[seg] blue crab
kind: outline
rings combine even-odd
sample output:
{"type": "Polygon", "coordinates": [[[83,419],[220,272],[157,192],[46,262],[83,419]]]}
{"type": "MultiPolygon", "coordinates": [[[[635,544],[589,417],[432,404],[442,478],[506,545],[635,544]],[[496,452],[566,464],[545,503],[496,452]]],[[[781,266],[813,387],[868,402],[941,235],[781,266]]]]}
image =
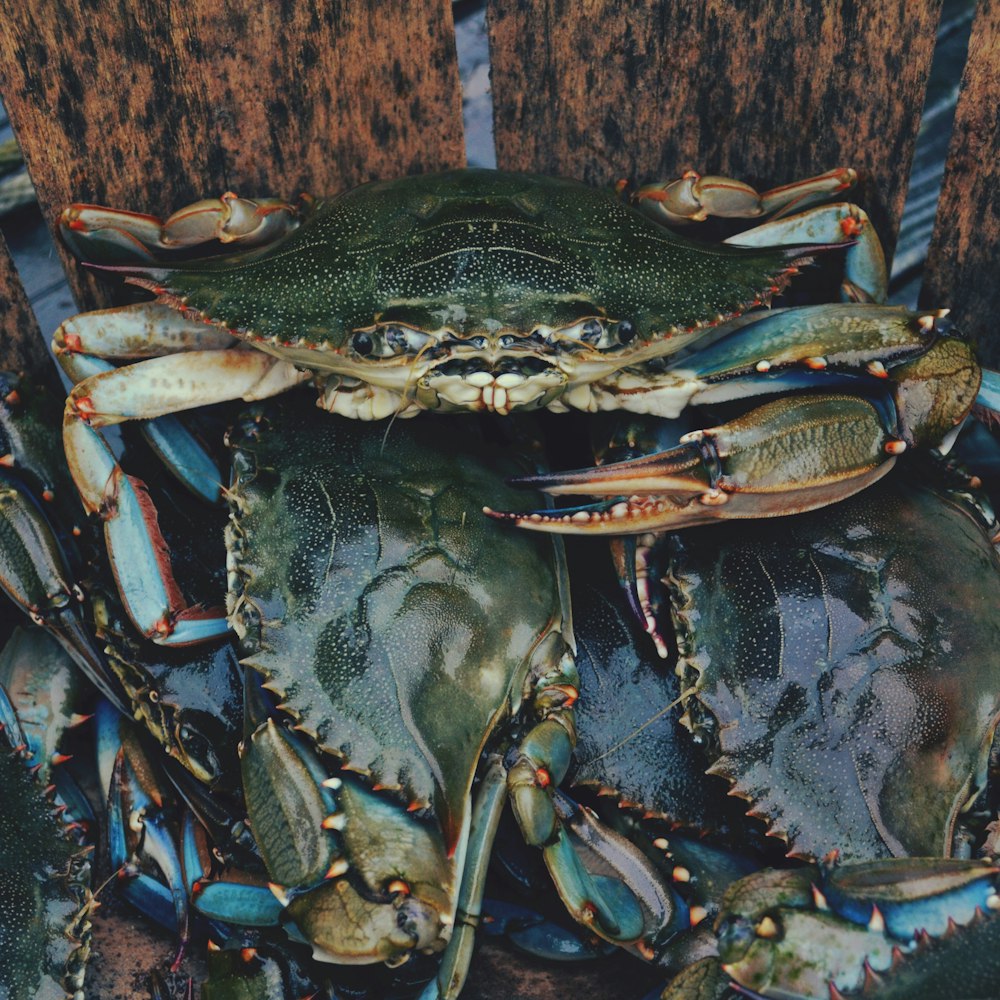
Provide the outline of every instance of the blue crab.
{"type": "MultiPolygon", "coordinates": [[[[542,849],[567,905],[591,928],[616,940],[634,940],[646,930],[643,908],[668,906],[651,887],[639,902],[607,880],[608,863],[592,876],[583,860],[551,793],[566,769],[575,736],[571,710],[578,694],[560,548],[549,540],[513,534],[475,514],[481,490],[506,490],[498,476],[530,467],[509,458],[500,438],[486,442],[464,421],[446,444],[426,426],[399,428],[387,441],[378,428],[336,421],[311,422],[311,409],[300,398],[254,413],[234,433],[233,521],[229,534],[230,606],[242,643],[243,664],[235,664],[227,639],[207,649],[169,650],[131,636],[122,611],[94,566],[87,577],[88,605],[118,697],[161,745],[169,759],[146,758],[133,725],[112,707],[98,710],[102,788],[110,788],[109,851],[112,869],[133,872],[122,890],[156,921],[179,927],[183,951],[195,911],[242,924],[285,924],[326,962],[396,964],[420,952],[446,952],[440,978],[443,995],[457,995],[465,972],[498,810],[510,797],[528,840],[542,849]],[[172,782],[216,841],[215,860],[182,806],[170,802],[172,782]],[[220,862],[245,871],[240,886],[212,877],[220,862]],[[135,862],[136,852],[147,853],[169,884],[158,886],[149,861],[135,862]],[[473,781],[483,754],[488,762],[471,800],[473,781]],[[246,673],[246,695],[233,686],[246,673]],[[184,843],[171,843],[180,825],[184,843]],[[198,785],[176,770],[181,763],[198,785]]],[[[166,538],[174,539],[172,510],[156,484],[166,538]]],[[[11,581],[20,604],[35,578],[24,571],[11,581]]],[[[643,872],[643,858],[633,851],[632,872],[643,872]]],[[[177,561],[182,572],[193,559],[189,550],[177,561]]]]}
{"type": "MultiPolygon", "coordinates": [[[[424,423],[384,436],[378,428],[338,421],[315,423],[300,397],[244,422],[234,446],[233,521],[229,531],[229,607],[251,681],[241,759],[246,808],[273,890],[259,893],[268,912],[306,937],[319,959],[343,963],[400,962],[415,952],[446,952],[439,978],[443,995],[456,996],[462,985],[498,814],[508,796],[527,842],[540,848],[565,905],[588,928],[616,942],[634,943],[671,903],[658,891],[641,854],[625,845],[602,859],[601,875],[587,870],[594,848],[580,849],[551,792],[566,773],[575,738],[573,708],[578,692],[560,546],[526,543],[475,514],[480,489],[501,489],[497,467],[513,468],[502,440],[485,443],[475,429],[462,421],[446,444],[424,423]],[[631,865],[639,889],[606,878],[623,865],[631,865]],[[253,690],[253,678],[261,678],[278,705],[253,690]]],[[[225,883],[209,883],[195,897],[201,912],[241,919],[242,892],[232,911],[225,883]]]]}
{"type": "MultiPolygon", "coordinates": [[[[936,332],[938,314],[884,308],[885,279],[881,250],[862,212],[846,202],[776,219],[715,246],[684,239],[642,212],[697,220],[710,212],[747,218],[804,205],[849,186],[854,174],[844,169],[761,196],[732,180],[693,177],[637,192],[635,209],[614,194],[547,177],[469,170],[369,184],[333,199],[307,202],[302,209],[227,196],[186,208],[167,220],[79,205],[64,212],[61,231],[71,248],[157,294],[157,302],[76,317],[59,328],[54,349],[77,384],[66,403],[64,436],[69,465],[88,513],[100,513],[126,607],[142,633],[168,645],[192,642],[225,631],[221,616],[184,606],[141,484],[127,476],[102,438],[102,427],[229,399],[258,400],[312,380],[325,410],[361,419],[443,412],[625,408],[669,417],[687,404],[767,392],[782,396],[721,427],[699,432],[655,464],[584,477],[591,489],[626,495],[596,509],[516,518],[530,528],[621,532],[805,510],[844,498],[881,477],[908,446],[937,446],[963,420],[979,391],[980,372],[966,344],[936,332]],[[747,326],[746,311],[771,302],[805,262],[834,246],[848,247],[843,289],[855,304],[790,311],[747,326]],[[214,238],[236,244],[243,252],[219,259],[189,260],[190,249],[214,238]],[[698,345],[718,341],[701,362],[698,345]],[[176,261],[165,260],[177,247],[189,249],[176,261]],[[104,359],[133,362],[117,370],[104,359]]],[[[161,446],[193,488],[205,489],[214,477],[186,443],[161,446]]],[[[582,491],[580,476],[539,481],[549,492],[582,491]]]]}
{"type": "MultiPolygon", "coordinates": [[[[987,761],[999,717],[1000,565],[993,539],[999,530],[988,504],[959,477],[947,487],[927,485],[912,469],[909,476],[897,474],[830,509],[758,524],[752,533],[735,524],[615,542],[617,561],[633,605],[664,656],[674,650],[680,682],[677,717],[707,750],[711,773],[724,777],[796,855],[816,857],[836,848],[847,859],[914,854],[949,855],[960,814],[984,786],[987,761]]],[[[620,437],[635,443],[650,430],[629,422],[620,437]]]]}
{"type": "MultiPolygon", "coordinates": [[[[665,966],[690,965],[663,994],[670,1000],[721,1000],[739,996],[808,1000],[847,997],[988,997],[999,975],[996,866],[958,860],[985,837],[984,825],[996,809],[995,758],[1000,707],[1000,565],[998,525],[988,504],[961,473],[934,469],[929,481],[897,474],[835,507],[741,530],[735,525],[618,541],[615,560],[640,615],[629,616],[604,589],[575,600],[581,697],[572,793],[589,803],[602,820],[644,846],[664,881],[678,885],[699,928],[683,938],[661,939],[648,957],[665,966]],[[801,858],[837,857],[839,864],[747,873],[753,854],[736,861],[712,846],[723,832],[731,845],[757,843],[756,866],[781,862],[745,825],[744,811],[764,822],[784,853],[801,858]],[[644,618],[663,633],[658,643],[676,662],[676,677],[662,673],[654,645],[638,626],[644,618]],[[721,781],[741,803],[739,809],[719,804],[721,781]],[[898,922],[897,903],[912,922],[898,922]],[[680,742],[686,728],[697,745],[680,742]]],[[[614,441],[633,447],[650,429],[618,419],[614,441]]],[[[982,849],[995,855],[995,834],[982,849]]]]}

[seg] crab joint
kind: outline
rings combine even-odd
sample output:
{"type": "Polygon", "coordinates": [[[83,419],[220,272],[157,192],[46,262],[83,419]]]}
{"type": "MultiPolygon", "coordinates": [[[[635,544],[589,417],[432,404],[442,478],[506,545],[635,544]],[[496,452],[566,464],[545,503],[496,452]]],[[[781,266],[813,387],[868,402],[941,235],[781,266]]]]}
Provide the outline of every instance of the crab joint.
{"type": "Polygon", "coordinates": [[[542,694],[547,694],[551,692],[562,695],[562,707],[568,708],[573,706],[579,697],[579,690],[571,684],[555,684],[547,687],[542,694]]]}
{"type": "Polygon", "coordinates": [[[90,396],[83,395],[70,397],[70,404],[73,412],[82,419],[89,422],[98,412],[90,396]]]}
{"type": "Polygon", "coordinates": [[[728,502],[730,498],[728,494],[721,490],[717,489],[713,489],[702,493],[699,497],[699,502],[706,506],[718,506],[723,505],[728,502]]]}

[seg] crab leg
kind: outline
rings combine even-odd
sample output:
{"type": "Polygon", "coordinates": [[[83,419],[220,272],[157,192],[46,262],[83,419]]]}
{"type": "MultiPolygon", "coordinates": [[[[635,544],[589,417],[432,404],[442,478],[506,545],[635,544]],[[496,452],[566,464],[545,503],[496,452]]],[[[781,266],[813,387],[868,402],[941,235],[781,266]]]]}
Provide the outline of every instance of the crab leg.
{"type": "Polygon", "coordinates": [[[105,263],[124,262],[155,262],[161,259],[163,252],[195,246],[214,241],[225,244],[236,243],[247,248],[260,246],[274,241],[298,226],[298,214],[295,207],[277,199],[244,199],[228,191],[218,199],[206,199],[180,209],[165,220],[149,215],[85,204],[74,204],[62,212],[59,223],[63,240],[76,256],[105,263]]]}
{"type": "Polygon", "coordinates": [[[844,242],[847,246],[841,296],[847,301],[885,303],[888,290],[888,277],[883,249],[874,228],[865,212],[853,203],[842,202],[813,208],[795,215],[773,220],[729,238],[724,243],[748,247],[760,247],[787,244],[818,243],[824,244],[844,242]]]}
{"type": "Polygon", "coordinates": [[[65,556],[42,510],[18,483],[0,478],[0,588],[38,624],[50,632],[84,673],[121,712],[129,714],[119,692],[117,683],[85,626],[81,606],[84,594],[73,581],[65,556]]]}
{"type": "Polygon", "coordinates": [[[618,534],[689,527],[721,519],[775,516],[815,509],[848,497],[883,477],[907,446],[935,447],[947,441],[970,410],[979,388],[980,372],[967,343],[943,337],[926,353],[893,369],[894,395],[874,402],[850,395],[821,394],[781,397],[725,424],[684,435],[677,447],[641,458],[585,470],[528,478],[521,481],[554,495],[586,494],[611,498],[607,502],[559,510],[501,514],[485,509],[491,515],[531,529],[563,533],[618,534]]]}
{"type": "Polygon", "coordinates": [[[689,405],[708,405],[787,390],[863,386],[862,378],[875,386],[888,377],[891,367],[925,352],[938,332],[938,322],[945,312],[913,312],[902,307],[879,307],[855,302],[774,310],[742,316],[729,323],[716,341],[676,360],[664,370],[635,367],[596,384],[592,396],[598,408],[605,408],[604,392],[612,404],[632,412],[675,418],[689,405]]]}
{"type": "Polygon", "coordinates": [[[122,599],[133,622],[148,637],[165,644],[184,645],[224,634],[227,628],[222,612],[186,607],[170,568],[166,546],[156,524],[155,512],[143,483],[125,474],[100,432],[101,427],[133,419],[153,418],[176,411],[234,399],[255,400],[279,393],[308,377],[292,366],[257,351],[230,350],[226,351],[200,351],[151,359],[90,377],[75,387],[68,398],[64,420],[64,441],[68,463],[87,513],[98,513],[105,524],[106,541],[122,599]]]}
{"type": "Polygon", "coordinates": [[[660,223],[676,226],[705,220],[710,217],[752,219],[778,212],[777,218],[723,241],[729,244],[760,247],[807,243],[825,244],[857,240],[848,249],[843,288],[845,299],[859,301],[884,302],[887,292],[887,276],[883,249],[866,214],[857,206],[847,202],[806,208],[852,187],[858,176],[850,168],[839,168],[821,175],[778,187],[760,194],[751,186],[728,177],[699,175],[690,170],[677,180],[644,186],[631,199],[639,209],[660,223]],[[793,209],[799,211],[795,216],[787,215],[793,209]]]}
{"type": "Polygon", "coordinates": [[[471,963],[475,933],[481,920],[487,873],[493,845],[503,808],[507,801],[506,775],[499,761],[494,761],[483,776],[477,793],[471,821],[468,846],[466,852],[467,863],[463,872],[452,937],[443,954],[437,975],[420,996],[419,1000],[456,1000],[464,986],[471,963]]]}
{"type": "Polygon", "coordinates": [[[615,498],[609,502],[551,511],[504,514],[485,509],[492,516],[516,522],[518,526],[562,533],[617,534],[695,526],[726,518],[750,518],[802,512],[844,499],[881,478],[892,467],[897,439],[886,431],[887,420],[874,404],[845,394],[775,400],[726,425],[688,433],[674,449],[622,463],[523,480],[525,484],[553,495],[582,494],[615,498]]]}
{"type": "Polygon", "coordinates": [[[236,338],[220,327],[189,318],[175,308],[156,302],[145,302],[79,314],[64,321],[54,335],[52,347],[57,359],[64,367],[80,354],[118,361],[139,359],[197,350],[221,350],[236,344],[236,338]]]}
{"type": "Polygon", "coordinates": [[[179,854],[163,810],[164,795],[154,770],[127,722],[100,702],[96,713],[98,765],[108,797],[108,850],[111,864],[125,880],[122,892],[135,906],[166,928],[178,930],[180,937],[179,958],[187,944],[188,901],[179,854]],[[166,885],[140,870],[137,860],[139,855],[155,862],[166,881],[166,885]]]}
{"type": "Polygon", "coordinates": [[[642,186],[632,198],[633,203],[649,216],[662,223],[673,225],[704,221],[710,217],[723,218],[754,218],[794,208],[801,209],[815,202],[825,201],[834,195],[853,186],[857,178],[856,172],[849,168],[837,168],[823,174],[774,188],[761,194],[748,184],[725,176],[700,175],[694,171],[687,171],[679,179],[642,186]]]}
{"type": "MultiPolygon", "coordinates": [[[[175,475],[179,482],[207,503],[213,504],[221,501],[223,474],[218,465],[182,423],[172,415],[166,415],[153,420],[139,421],[139,427],[147,442],[169,471],[175,475]]],[[[115,366],[99,358],[81,354],[63,355],[62,367],[75,384],[95,375],[115,370],[115,366]]]]}
{"type": "MultiPolygon", "coordinates": [[[[109,359],[137,361],[146,358],[197,350],[225,350],[237,342],[227,331],[190,319],[171,307],[152,302],[81,314],[64,321],[53,337],[53,352],[62,369],[75,385],[94,375],[110,371],[115,367],[109,359]]],[[[218,465],[177,418],[167,414],[155,420],[141,421],[140,428],[144,437],[166,466],[185,487],[208,503],[216,503],[221,499],[224,476],[218,465]]]]}
{"type": "Polygon", "coordinates": [[[557,786],[567,774],[575,740],[573,708],[581,682],[571,655],[567,654],[556,670],[538,682],[534,709],[542,717],[509,757],[507,785],[514,813],[526,842],[540,848],[559,895],[570,914],[583,925],[610,942],[634,947],[641,953],[677,913],[674,900],[640,850],[598,823],[589,823],[577,805],[557,791],[557,786]],[[587,863],[596,858],[601,871],[615,874],[596,874],[587,863]]]}

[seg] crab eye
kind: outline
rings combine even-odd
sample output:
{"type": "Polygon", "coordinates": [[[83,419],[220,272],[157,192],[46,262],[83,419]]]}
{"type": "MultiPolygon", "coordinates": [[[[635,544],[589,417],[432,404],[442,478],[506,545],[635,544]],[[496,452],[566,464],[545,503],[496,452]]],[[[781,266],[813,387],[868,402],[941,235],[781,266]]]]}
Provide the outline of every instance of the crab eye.
{"type": "Polygon", "coordinates": [[[389,358],[393,356],[418,354],[431,340],[430,335],[418,330],[395,324],[372,329],[356,331],[350,340],[355,353],[363,357],[389,358]]]}
{"type": "Polygon", "coordinates": [[[355,352],[361,356],[366,357],[372,354],[374,350],[374,342],[372,336],[368,332],[362,331],[358,331],[352,337],[352,347],[355,352]]]}
{"type": "Polygon", "coordinates": [[[635,339],[637,332],[632,322],[627,320],[613,321],[604,321],[595,317],[579,321],[575,325],[557,330],[548,336],[548,343],[558,342],[583,344],[592,349],[603,351],[613,350],[628,344],[635,339]]]}
{"type": "Polygon", "coordinates": [[[627,320],[623,320],[616,325],[616,331],[618,342],[624,346],[630,343],[636,338],[636,331],[633,323],[627,320]]]}
{"type": "Polygon", "coordinates": [[[562,328],[556,331],[550,336],[550,340],[585,344],[590,347],[598,347],[604,337],[604,326],[599,320],[592,318],[586,320],[582,320],[571,326],[562,328]]]}

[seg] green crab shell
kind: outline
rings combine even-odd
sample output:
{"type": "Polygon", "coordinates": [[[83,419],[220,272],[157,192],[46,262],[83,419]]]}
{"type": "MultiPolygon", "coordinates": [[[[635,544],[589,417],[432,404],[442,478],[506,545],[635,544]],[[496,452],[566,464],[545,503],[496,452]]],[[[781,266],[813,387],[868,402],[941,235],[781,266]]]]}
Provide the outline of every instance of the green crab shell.
{"type": "MultiPolygon", "coordinates": [[[[18,720],[7,713],[12,709],[5,692],[0,688],[0,789],[4,790],[0,812],[0,995],[7,1000],[60,1000],[68,996],[82,996],[83,976],[90,948],[88,851],[75,841],[32,767],[34,761],[23,753],[26,738],[18,720]]],[[[52,642],[44,633],[17,633],[5,652],[8,669],[10,656],[35,650],[43,653],[47,675],[59,654],[44,651],[52,642]]]]}
{"type": "Polygon", "coordinates": [[[718,760],[713,766],[788,843],[791,853],[820,856],[836,848],[846,860],[908,854],[949,856],[957,816],[984,782],[986,761],[1000,711],[1000,561],[978,512],[955,495],[891,478],[864,493],[826,510],[755,525],[751,534],[738,524],[675,536],[669,579],[681,656],[682,687],[697,687],[697,699],[688,699],[688,718],[695,731],[717,741],[718,760]]]}
{"type": "MultiPolygon", "coordinates": [[[[627,339],[599,346],[616,354],[613,370],[634,362],[645,341],[696,328],[768,298],[795,254],[785,250],[698,244],[674,235],[627,205],[612,192],[597,190],[570,180],[483,170],[461,170],[368,184],[314,205],[302,226],[272,246],[230,258],[146,269],[151,278],[137,281],[282,357],[321,370],[334,370],[371,380],[331,356],[338,352],[363,369],[403,362],[401,358],[364,357],[349,346],[352,332],[391,323],[437,335],[440,343],[465,340],[456,356],[481,357],[498,349],[497,334],[529,335],[538,327],[559,331],[594,317],[633,325],[627,339]],[[488,343],[471,344],[471,337],[485,338],[488,343]]],[[[521,348],[543,358],[553,347],[524,344],[521,348]]]]}
{"type": "Polygon", "coordinates": [[[574,602],[574,630],[577,643],[576,665],[580,675],[582,696],[575,707],[577,738],[572,775],[573,785],[595,788],[604,796],[613,793],[623,807],[629,806],[645,818],[661,817],[676,826],[708,832],[727,828],[741,830],[747,823],[738,803],[725,796],[726,782],[705,772],[711,761],[680,724],[680,681],[659,657],[625,600],[610,563],[599,565],[590,548],[582,551],[568,547],[574,602]]]}
{"type": "Polygon", "coordinates": [[[562,651],[563,596],[552,545],[503,530],[480,514],[484,498],[513,493],[501,480],[523,468],[497,444],[487,445],[467,421],[394,424],[386,430],[318,415],[307,395],[275,407],[236,444],[233,525],[230,536],[232,618],[249,652],[244,662],[261,672],[289,712],[320,747],[413,810],[434,812],[451,852],[466,822],[468,793],[481,750],[499,721],[516,711],[534,665],[562,651]]]}

